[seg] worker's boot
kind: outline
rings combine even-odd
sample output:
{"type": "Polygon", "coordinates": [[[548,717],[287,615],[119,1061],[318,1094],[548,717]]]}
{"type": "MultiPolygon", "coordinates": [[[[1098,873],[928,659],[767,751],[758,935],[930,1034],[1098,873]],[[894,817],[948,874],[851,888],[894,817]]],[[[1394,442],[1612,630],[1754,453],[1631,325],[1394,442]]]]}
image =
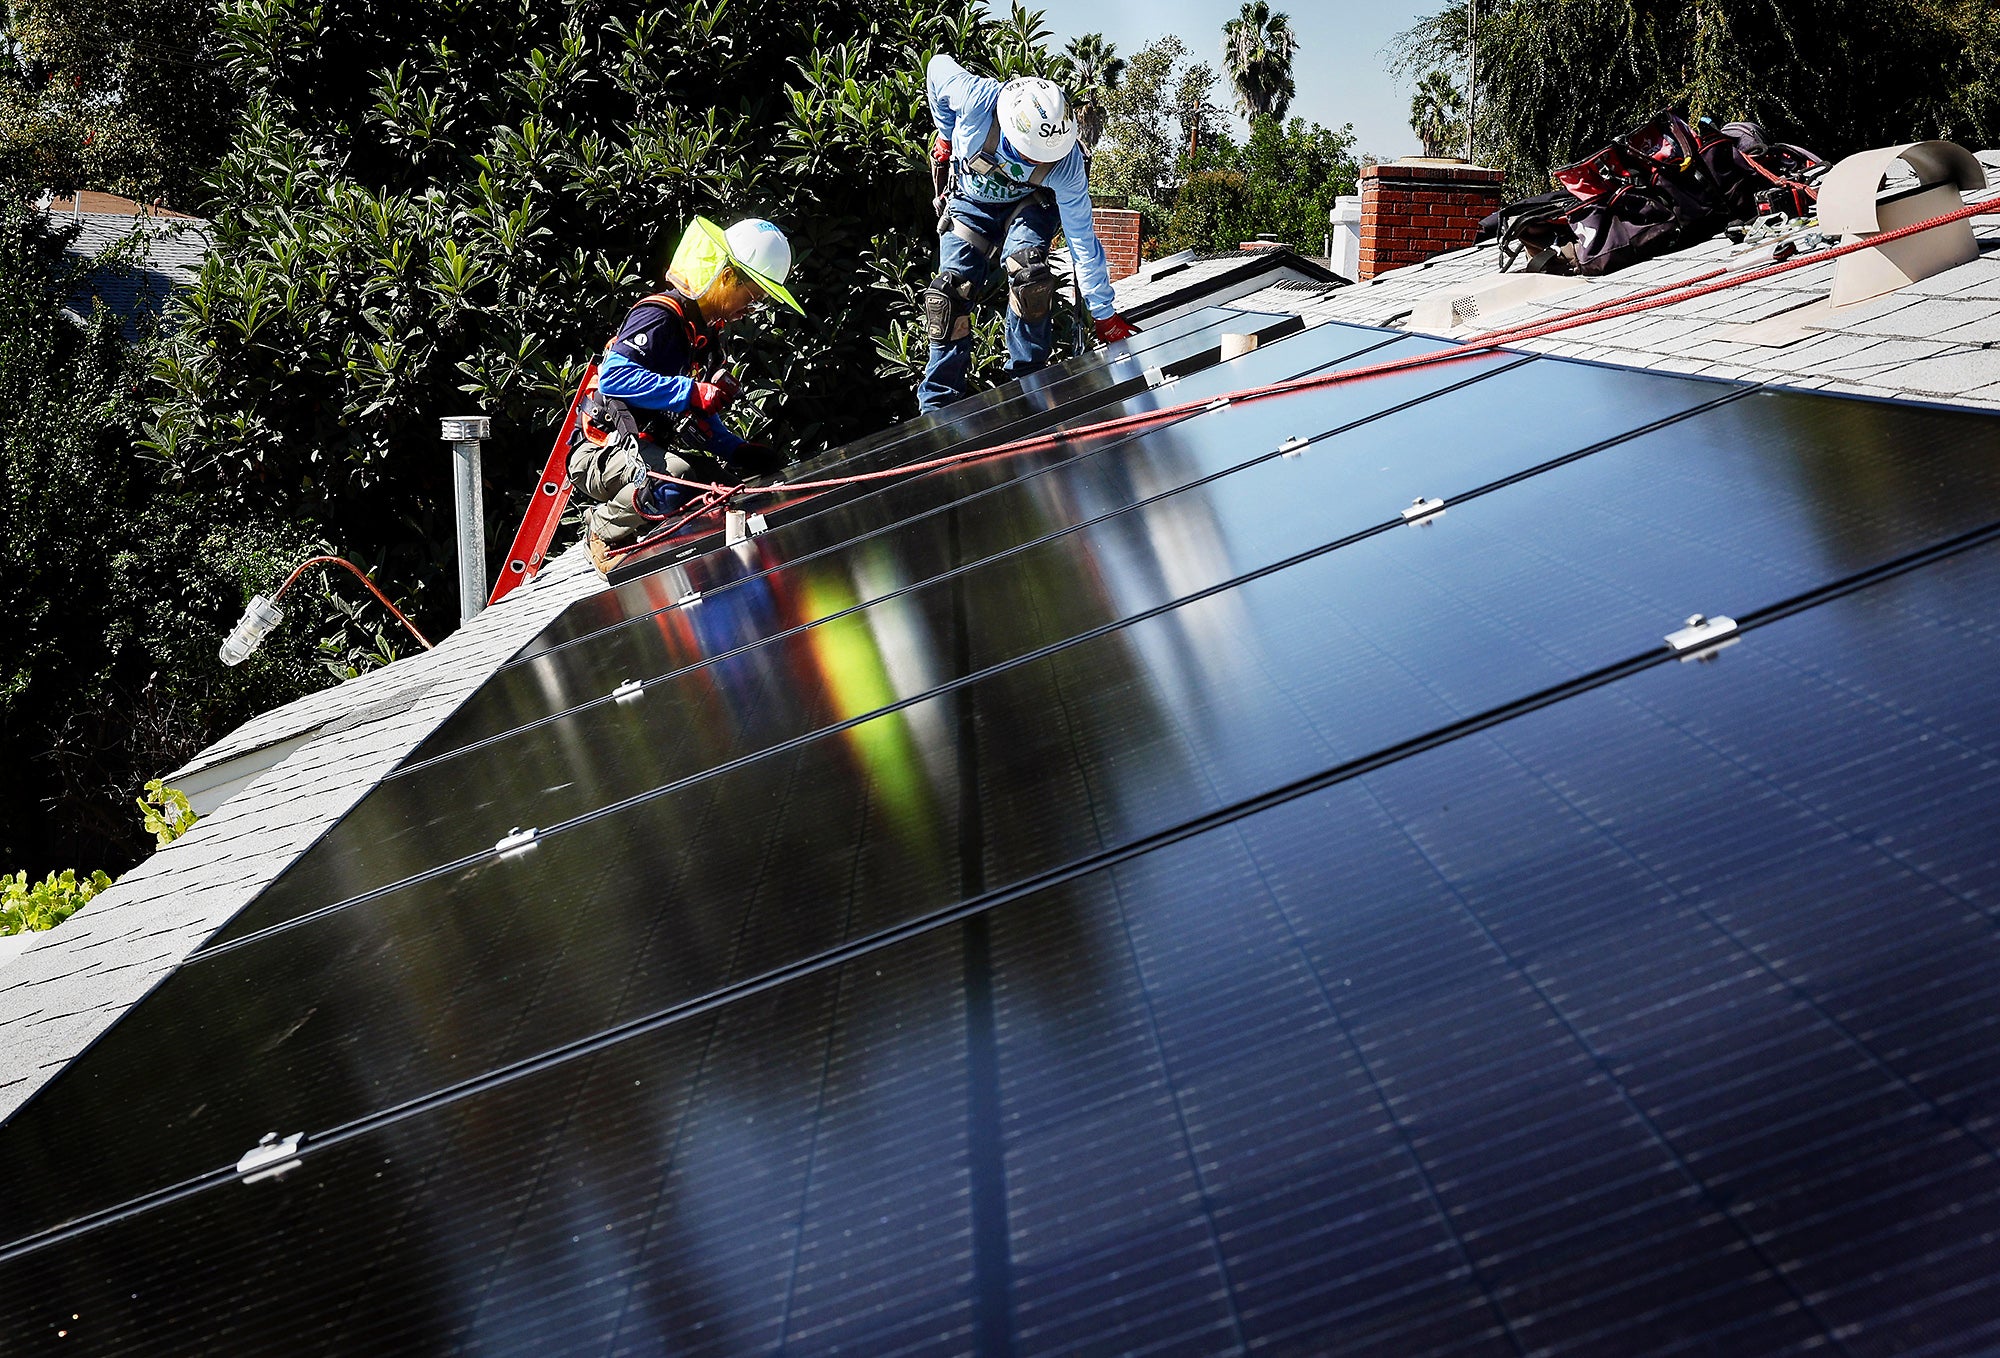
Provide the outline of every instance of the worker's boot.
{"type": "Polygon", "coordinates": [[[615,562],[605,542],[593,531],[588,533],[587,538],[589,553],[594,566],[601,575],[607,578],[611,569],[615,562]]]}

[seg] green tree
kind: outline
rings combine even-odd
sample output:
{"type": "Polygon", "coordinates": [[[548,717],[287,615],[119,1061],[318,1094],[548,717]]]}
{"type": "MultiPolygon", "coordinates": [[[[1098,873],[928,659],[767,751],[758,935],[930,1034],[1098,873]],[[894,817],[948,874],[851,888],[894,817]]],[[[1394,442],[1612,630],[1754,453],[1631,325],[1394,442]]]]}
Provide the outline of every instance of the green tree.
{"type": "Polygon", "coordinates": [[[1444,71],[1433,68],[1419,83],[1412,97],[1410,117],[1410,126],[1420,139],[1425,157],[1446,156],[1463,135],[1464,98],[1458,88],[1444,71]]]}
{"type": "Polygon", "coordinates": [[[1271,234],[1299,249],[1314,253],[1325,237],[1329,213],[1337,196],[1354,193],[1358,175],[1351,125],[1335,132],[1295,118],[1285,125],[1267,114],[1253,120],[1250,136],[1241,147],[1225,144],[1225,150],[1197,165],[1192,157],[1182,161],[1190,169],[1167,218],[1162,243],[1166,249],[1228,250],[1261,234],[1271,234]]]}
{"type": "Polygon", "coordinates": [[[1087,157],[1094,157],[1096,147],[1104,132],[1107,105],[1118,88],[1127,63],[1116,55],[1116,45],[1105,42],[1102,33],[1089,33],[1072,40],[1065,49],[1070,68],[1069,83],[1075,95],[1075,110],[1079,138],[1087,157]]]}
{"type": "Polygon", "coordinates": [[[1108,97],[1106,134],[1094,167],[1093,181],[1105,192],[1123,195],[1138,209],[1158,214],[1173,196],[1176,165],[1185,144],[1180,135],[1175,93],[1189,51],[1179,38],[1170,34],[1146,46],[1129,61],[1122,86],[1108,97]]]}
{"type": "Polygon", "coordinates": [[[1162,247],[1170,252],[1189,249],[1210,252],[1233,249],[1252,230],[1247,179],[1241,172],[1229,169],[1205,169],[1189,174],[1179,189],[1162,238],[1162,247]]]}
{"type": "MultiPolygon", "coordinates": [[[[1833,159],[1873,146],[1939,136],[1977,147],[2000,142],[2000,11],[1985,0],[1701,0],[1667,8],[1628,0],[1481,0],[1478,6],[1478,159],[1507,168],[1515,190],[1534,193],[1547,185],[1548,170],[1576,159],[1662,107],[1674,105],[1719,121],[1746,118],[1759,122],[1776,138],[1800,142],[1833,159]]],[[[1465,0],[1457,0],[1397,37],[1393,67],[1405,75],[1440,67],[1463,70],[1468,39],[1465,0]]]]}
{"type": "Polygon", "coordinates": [[[1318,253],[1328,231],[1329,216],[1338,197],[1358,192],[1359,167],[1354,154],[1355,139],[1351,124],[1334,131],[1294,117],[1282,126],[1276,117],[1264,116],[1254,119],[1250,135],[1239,154],[1238,165],[1247,180],[1245,240],[1268,232],[1305,253],[1318,253]]]}
{"type": "Polygon", "coordinates": [[[124,870],[153,843],[130,809],[141,787],[253,713],[327,682],[315,646],[329,599],[310,588],[291,595],[296,622],[239,670],[221,667],[214,650],[241,609],[249,582],[260,584],[315,543],[298,527],[227,516],[212,500],[171,486],[139,447],[148,354],[144,343],[127,343],[116,318],[89,300],[95,270],[65,251],[66,236],[25,203],[24,186],[0,182],[0,614],[10,620],[0,660],[0,869],[43,873],[81,861],[124,870]]]}
{"type": "Polygon", "coordinates": [[[209,0],[7,0],[0,4],[0,50],[12,59],[0,61],[0,179],[66,194],[81,188],[101,189],[193,210],[200,208],[200,179],[213,165],[228,134],[236,94],[220,76],[214,4],[209,0]]]}
{"type": "Polygon", "coordinates": [[[1236,107],[1248,119],[1265,113],[1282,120],[1297,92],[1291,69],[1298,45],[1285,13],[1273,13],[1265,0],[1246,0],[1237,18],[1226,22],[1223,28],[1223,68],[1236,94],[1236,107]]]}

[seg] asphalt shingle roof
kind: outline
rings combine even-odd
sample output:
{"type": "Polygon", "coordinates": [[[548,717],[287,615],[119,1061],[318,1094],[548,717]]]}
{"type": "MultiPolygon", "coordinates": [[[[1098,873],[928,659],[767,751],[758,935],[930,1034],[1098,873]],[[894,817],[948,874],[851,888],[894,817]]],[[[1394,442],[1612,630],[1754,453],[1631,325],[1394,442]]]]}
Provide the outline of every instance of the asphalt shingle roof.
{"type": "MultiPolygon", "coordinates": [[[[1645,313],[1608,320],[1511,347],[1629,366],[1879,397],[2000,408],[2000,187],[1965,194],[1966,202],[1993,202],[1993,214],[1971,218],[1982,257],[1873,300],[1836,310],[1825,307],[1835,265],[1831,260],[1645,313]],[[1790,316],[1797,322],[1746,334],[1749,326],[1790,316]]],[[[1247,293],[1235,303],[1248,309],[1297,312],[1311,325],[1328,320],[1415,329],[1410,313],[1426,299],[1462,294],[1500,277],[1496,249],[1491,244],[1458,250],[1354,286],[1317,288],[1286,283],[1247,293]]],[[[1732,263],[1735,247],[1721,236],[1602,278],[1567,280],[1573,287],[1498,312],[1487,310],[1472,324],[1435,333],[1462,340],[1492,327],[1525,325],[1604,298],[1622,297],[1732,263]]],[[[1140,305],[1223,266],[1202,260],[1186,270],[1157,279],[1143,273],[1118,284],[1119,306],[1140,305]]]]}

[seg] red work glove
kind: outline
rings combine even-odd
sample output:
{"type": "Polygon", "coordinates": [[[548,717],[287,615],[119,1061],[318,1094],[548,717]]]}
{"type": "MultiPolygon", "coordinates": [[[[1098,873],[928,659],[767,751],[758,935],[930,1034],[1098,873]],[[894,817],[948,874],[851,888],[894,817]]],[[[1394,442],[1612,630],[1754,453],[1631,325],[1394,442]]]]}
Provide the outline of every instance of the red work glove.
{"type": "Polygon", "coordinates": [[[1114,313],[1111,317],[1094,321],[1094,328],[1097,338],[1104,343],[1109,343],[1124,339],[1138,332],[1140,328],[1130,322],[1120,314],[1114,313]]]}
{"type": "Polygon", "coordinates": [[[695,382],[689,400],[690,408],[704,415],[716,414],[725,408],[734,400],[738,390],[735,383],[725,375],[724,380],[715,382],[695,382]]]}
{"type": "Polygon", "coordinates": [[[938,164],[949,164],[951,157],[951,142],[940,134],[935,137],[930,152],[931,159],[938,164]]]}

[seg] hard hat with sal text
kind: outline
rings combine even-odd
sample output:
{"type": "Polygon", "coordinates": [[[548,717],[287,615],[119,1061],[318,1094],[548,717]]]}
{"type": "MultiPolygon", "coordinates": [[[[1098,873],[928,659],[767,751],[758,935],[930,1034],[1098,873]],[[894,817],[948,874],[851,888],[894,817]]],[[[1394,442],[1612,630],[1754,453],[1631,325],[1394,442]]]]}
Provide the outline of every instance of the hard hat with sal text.
{"type": "Polygon", "coordinates": [[[1015,77],[1002,86],[996,109],[1003,136],[1016,152],[1028,160],[1044,164],[1062,161],[1077,144],[1077,127],[1065,92],[1052,81],[1031,77],[1015,77]]]}

